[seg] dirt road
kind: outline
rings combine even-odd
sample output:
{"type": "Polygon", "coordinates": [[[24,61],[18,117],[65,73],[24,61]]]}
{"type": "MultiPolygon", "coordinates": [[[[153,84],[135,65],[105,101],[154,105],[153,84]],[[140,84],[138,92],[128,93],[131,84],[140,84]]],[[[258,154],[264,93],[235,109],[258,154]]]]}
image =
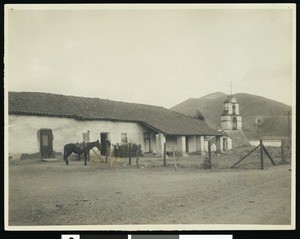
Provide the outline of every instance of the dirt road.
{"type": "Polygon", "coordinates": [[[44,162],[34,161],[26,163],[11,164],[9,168],[9,225],[85,225],[134,224],[250,224],[287,225],[291,223],[291,165],[279,165],[262,170],[256,169],[247,169],[204,170],[194,167],[179,167],[176,173],[173,167],[142,167],[138,169],[134,166],[120,164],[111,168],[108,164],[91,162],[85,168],[81,162],[75,161],[66,166],[62,161],[54,162],[44,162]]]}

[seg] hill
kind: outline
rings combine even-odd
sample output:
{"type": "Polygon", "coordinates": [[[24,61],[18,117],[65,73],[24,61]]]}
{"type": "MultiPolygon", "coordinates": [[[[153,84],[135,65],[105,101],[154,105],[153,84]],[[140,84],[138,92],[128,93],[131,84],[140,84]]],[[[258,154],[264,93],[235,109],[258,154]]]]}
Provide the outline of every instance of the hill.
{"type": "MultiPolygon", "coordinates": [[[[234,94],[240,106],[240,113],[243,119],[243,131],[248,138],[257,138],[258,133],[265,137],[271,138],[288,137],[288,118],[285,114],[289,111],[291,111],[291,106],[272,100],[260,96],[243,93],[237,93],[239,94],[234,94]],[[264,121],[263,125],[259,129],[259,133],[254,123],[257,116],[262,117],[264,121]]],[[[227,97],[227,95],[221,92],[217,92],[198,98],[191,98],[171,108],[172,110],[194,117],[196,116],[198,110],[202,113],[208,125],[216,129],[220,129],[220,119],[223,109],[223,103],[227,97]]]]}

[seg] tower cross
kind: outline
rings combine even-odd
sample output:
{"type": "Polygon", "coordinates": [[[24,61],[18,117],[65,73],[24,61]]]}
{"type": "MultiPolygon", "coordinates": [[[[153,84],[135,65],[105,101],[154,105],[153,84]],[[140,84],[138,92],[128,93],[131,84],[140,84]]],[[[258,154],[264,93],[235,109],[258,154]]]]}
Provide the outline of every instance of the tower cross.
{"type": "Polygon", "coordinates": [[[233,87],[232,82],[230,82],[230,95],[232,95],[232,91],[233,87]]]}

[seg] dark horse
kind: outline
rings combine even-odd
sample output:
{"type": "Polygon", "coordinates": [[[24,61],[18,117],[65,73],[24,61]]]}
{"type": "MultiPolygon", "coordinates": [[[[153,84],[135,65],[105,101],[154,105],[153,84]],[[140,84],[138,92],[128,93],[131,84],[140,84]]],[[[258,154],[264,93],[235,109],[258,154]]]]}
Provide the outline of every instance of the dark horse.
{"type": "Polygon", "coordinates": [[[81,147],[76,146],[76,144],[71,143],[64,146],[64,160],[66,161],[66,165],[69,165],[68,158],[71,154],[71,153],[75,153],[81,155],[79,154],[84,154],[84,164],[86,167],[87,163],[87,157],[89,153],[92,148],[97,147],[99,151],[101,148],[101,146],[99,140],[96,140],[98,141],[88,143],[84,143],[86,144],[82,147],[81,147]]]}

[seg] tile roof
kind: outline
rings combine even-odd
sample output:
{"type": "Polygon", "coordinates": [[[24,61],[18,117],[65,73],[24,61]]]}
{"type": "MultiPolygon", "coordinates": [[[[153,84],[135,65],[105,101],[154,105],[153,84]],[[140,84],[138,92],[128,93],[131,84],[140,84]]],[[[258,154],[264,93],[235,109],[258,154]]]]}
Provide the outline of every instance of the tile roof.
{"type": "Polygon", "coordinates": [[[166,109],[162,107],[140,104],[114,101],[96,98],[91,98],[71,96],[47,93],[33,92],[8,92],[9,106],[9,114],[30,115],[56,117],[73,118],[79,120],[101,120],[122,121],[139,122],[157,131],[170,135],[221,135],[223,134],[209,127],[206,123],[171,110],[166,109]]]}
{"type": "Polygon", "coordinates": [[[247,138],[243,132],[244,131],[238,130],[224,130],[227,135],[229,135],[229,136],[232,140],[233,147],[243,146],[247,146],[250,145],[249,139],[247,138]]]}

